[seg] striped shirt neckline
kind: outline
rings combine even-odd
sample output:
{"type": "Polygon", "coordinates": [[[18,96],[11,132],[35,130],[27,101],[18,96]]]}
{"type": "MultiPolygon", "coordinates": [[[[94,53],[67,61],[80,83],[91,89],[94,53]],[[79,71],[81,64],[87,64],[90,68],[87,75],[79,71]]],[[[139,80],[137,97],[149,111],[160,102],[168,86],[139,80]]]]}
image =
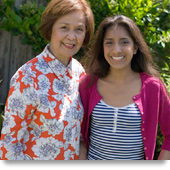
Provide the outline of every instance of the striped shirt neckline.
{"type": "Polygon", "coordinates": [[[99,103],[94,107],[91,117],[90,140],[90,144],[87,159],[90,160],[139,160],[144,159],[144,149],[142,137],[141,132],[141,117],[140,112],[138,108],[135,103],[133,103],[123,107],[115,107],[108,105],[101,99],[99,103]]]}

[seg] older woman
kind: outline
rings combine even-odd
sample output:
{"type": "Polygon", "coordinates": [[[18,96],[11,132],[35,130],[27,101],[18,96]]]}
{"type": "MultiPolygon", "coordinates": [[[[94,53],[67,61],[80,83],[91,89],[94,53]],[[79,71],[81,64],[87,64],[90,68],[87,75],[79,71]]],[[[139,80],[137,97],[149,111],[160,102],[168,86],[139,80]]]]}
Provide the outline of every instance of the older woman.
{"type": "Polygon", "coordinates": [[[80,126],[82,122],[83,114],[83,108],[78,90],[79,86],[79,78],[85,71],[79,62],[72,58],[73,55],[77,53],[82,46],[87,46],[93,34],[94,28],[94,21],[92,12],[88,3],[84,0],[52,0],[46,8],[42,16],[42,22],[40,28],[43,37],[51,42],[45,47],[43,52],[21,67],[16,73],[11,80],[9,95],[6,103],[5,112],[1,138],[1,150],[0,155],[2,159],[15,160],[74,160],[79,158],[79,150],[80,126]]]}

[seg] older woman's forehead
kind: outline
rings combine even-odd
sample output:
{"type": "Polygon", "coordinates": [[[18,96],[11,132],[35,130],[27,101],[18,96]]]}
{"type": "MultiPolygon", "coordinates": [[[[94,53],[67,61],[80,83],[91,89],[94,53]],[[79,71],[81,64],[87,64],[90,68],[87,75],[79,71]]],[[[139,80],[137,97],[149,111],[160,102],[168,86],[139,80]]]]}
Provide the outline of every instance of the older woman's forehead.
{"type": "Polygon", "coordinates": [[[83,12],[79,10],[72,12],[62,16],[61,17],[57,19],[55,23],[60,24],[70,25],[73,24],[79,26],[84,26],[86,25],[86,21],[85,16],[83,12]]]}

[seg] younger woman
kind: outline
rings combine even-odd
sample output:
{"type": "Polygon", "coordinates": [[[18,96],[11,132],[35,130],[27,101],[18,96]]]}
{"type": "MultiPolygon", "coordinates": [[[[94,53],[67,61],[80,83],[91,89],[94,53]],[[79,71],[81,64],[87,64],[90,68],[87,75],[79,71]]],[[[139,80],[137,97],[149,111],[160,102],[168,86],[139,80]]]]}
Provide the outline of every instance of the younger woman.
{"type": "MultiPolygon", "coordinates": [[[[156,142],[157,128],[159,121],[164,138],[162,150],[158,159],[170,159],[170,101],[166,90],[160,78],[148,47],[142,36],[141,32],[135,23],[130,19],[122,15],[106,18],[100,25],[93,44],[90,55],[91,59],[89,66],[89,74],[83,77],[80,84],[80,93],[85,111],[82,127],[82,135],[88,151],[87,159],[92,160],[123,160],[127,159],[132,160],[138,159],[139,160],[151,160],[153,159],[156,142]]],[[[82,143],[80,159],[86,159],[86,148],[82,143]]]]}

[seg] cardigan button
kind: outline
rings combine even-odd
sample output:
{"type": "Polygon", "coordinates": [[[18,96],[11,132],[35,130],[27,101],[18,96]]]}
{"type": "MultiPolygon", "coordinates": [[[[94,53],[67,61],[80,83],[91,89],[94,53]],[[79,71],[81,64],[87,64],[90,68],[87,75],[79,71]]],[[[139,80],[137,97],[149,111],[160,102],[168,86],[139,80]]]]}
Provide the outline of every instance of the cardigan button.
{"type": "Polygon", "coordinates": [[[144,127],[142,130],[143,131],[145,131],[144,127]]]}
{"type": "Polygon", "coordinates": [[[144,137],[143,140],[146,140],[146,137],[144,137]]]}
{"type": "Polygon", "coordinates": [[[146,157],[146,161],[147,160],[150,158],[146,157]]]}
{"type": "Polygon", "coordinates": [[[144,147],[144,150],[147,150],[147,147],[144,147]]]}

